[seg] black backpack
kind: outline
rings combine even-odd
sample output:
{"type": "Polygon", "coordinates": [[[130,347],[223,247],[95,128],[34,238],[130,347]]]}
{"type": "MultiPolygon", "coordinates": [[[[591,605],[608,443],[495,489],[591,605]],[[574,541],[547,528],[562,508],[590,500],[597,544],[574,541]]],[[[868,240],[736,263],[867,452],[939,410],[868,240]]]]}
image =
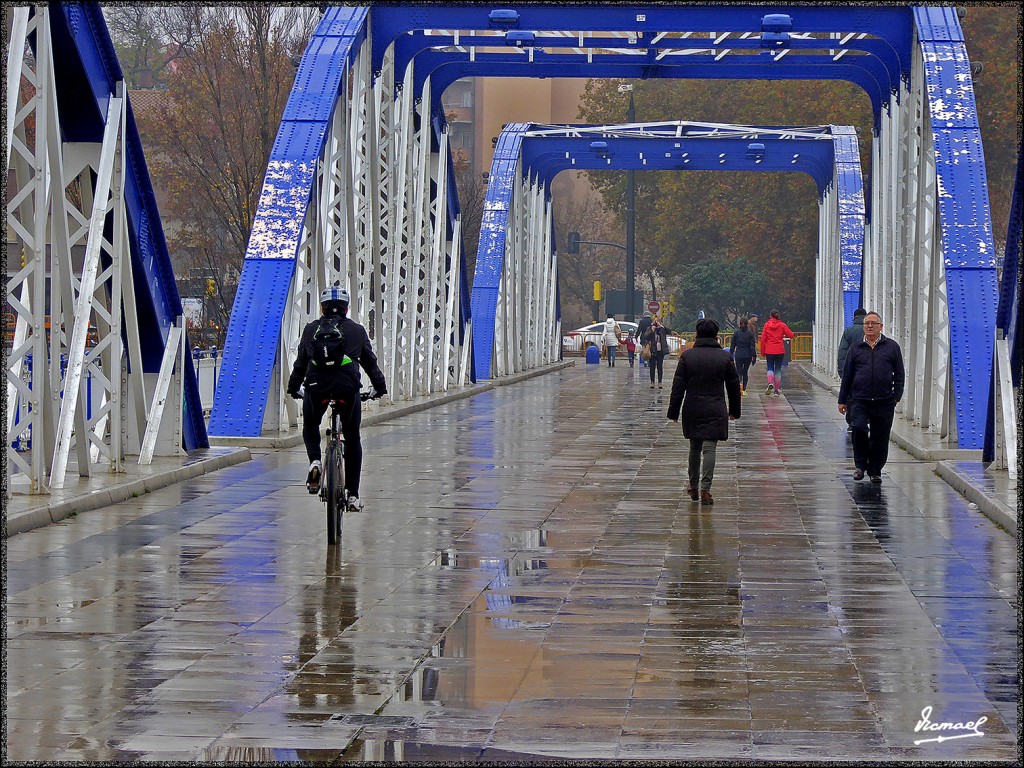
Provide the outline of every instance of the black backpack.
{"type": "Polygon", "coordinates": [[[343,347],[344,335],[341,326],[341,318],[334,316],[326,316],[320,320],[317,328],[312,337],[312,352],[305,379],[305,388],[314,394],[341,389],[358,389],[359,385],[357,367],[352,359],[346,355],[343,347]]]}

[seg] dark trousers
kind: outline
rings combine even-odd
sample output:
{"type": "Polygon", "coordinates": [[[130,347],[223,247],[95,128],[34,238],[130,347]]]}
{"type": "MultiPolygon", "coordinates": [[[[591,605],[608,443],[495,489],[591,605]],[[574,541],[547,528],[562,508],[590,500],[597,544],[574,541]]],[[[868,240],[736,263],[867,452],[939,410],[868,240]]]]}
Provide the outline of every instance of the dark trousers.
{"type": "Polygon", "coordinates": [[[655,373],[657,373],[657,379],[658,383],[662,383],[663,377],[663,364],[665,353],[652,353],[649,361],[651,384],[655,383],[655,373]]]}
{"type": "Polygon", "coordinates": [[[748,373],[752,360],[751,358],[736,358],[735,363],[743,390],[746,390],[748,382],[748,373]]]}
{"type": "Polygon", "coordinates": [[[895,402],[889,398],[885,400],[853,400],[848,405],[855,466],[870,476],[879,476],[887,460],[890,433],[894,418],[895,402]]]}
{"type": "MultiPolygon", "coordinates": [[[[358,496],[361,470],[362,452],[360,439],[361,405],[358,393],[346,393],[341,396],[345,401],[351,403],[348,413],[342,415],[342,432],[345,442],[345,485],[349,495],[358,496]]],[[[327,396],[311,396],[307,391],[303,398],[303,439],[310,462],[322,459],[320,426],[328,407],[329,400],[327,396]]]]}
{"type": "Polygon", "coordinates": [[[712,484],[716,462],[717,440],[705,440],[690,438],[690,446],[688,460],[688,478],[690,487],[697,488],[699,483],[700,490],[709,491],[712,484]]]}

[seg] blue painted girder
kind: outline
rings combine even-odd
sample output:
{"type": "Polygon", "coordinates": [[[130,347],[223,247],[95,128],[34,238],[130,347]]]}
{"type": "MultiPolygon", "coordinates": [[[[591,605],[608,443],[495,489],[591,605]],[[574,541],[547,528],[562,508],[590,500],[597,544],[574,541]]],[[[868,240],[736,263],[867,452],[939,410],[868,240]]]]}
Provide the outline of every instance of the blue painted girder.
{"type": "Polygon", "coordinates": [[[548,184],[562,170],[628,169],[651,170],[721,170],[775,172],[803,171],[814,177],[821,197],[836,175],[838,186],[844,314],[849,323],[860,299],[864,225],[863,192],[855,130],[850,126],[787,129],[792,132],[819,133],[817,137],[779,138],[772,134],[788,130],[780,127],[750,127],[750,138],[717,137],[696,135],[658,136],[655,131],[669,132],[667,124],[608,126],[608,131],[583,131],[597,126],[546,126],[520,123],[507,125],[499,137],[489,177],[472,298],[473,352],[478,378],[490,378],[498,291],[503,270],[506,232],[513,194],[521,173],[536,177],[548,184]],[[755,140],[765,145],[764,160],[759,163],[746,157],[748,144],[755,140]],[[602,141],[608,146],[594,150],[593,141],[602,141]],[[527,135],[533,131],[545,131],[547,135],[527,135]],[[553,133],[563,127],[565,135],[553,133]]]}
{"type": "MultiPolygon", "coordinates": [[[[151,374],[159,371],[170,328],[183,312],[157,206],[132,108],[129,101],[124,136],[126,149],[124,192],[141,347],[143,370],[151,374]]],[[[123,76],[100,6],[96,3],[56,3],[50,3],[50,20],[53,41],[57,99],[64,141],[98,143],[102,141],[108,104],[123,76]]],[[[184,410],[183,441],[185,450],[209,447],[192,355],[186,355],[184,370],[184,410]]]]}

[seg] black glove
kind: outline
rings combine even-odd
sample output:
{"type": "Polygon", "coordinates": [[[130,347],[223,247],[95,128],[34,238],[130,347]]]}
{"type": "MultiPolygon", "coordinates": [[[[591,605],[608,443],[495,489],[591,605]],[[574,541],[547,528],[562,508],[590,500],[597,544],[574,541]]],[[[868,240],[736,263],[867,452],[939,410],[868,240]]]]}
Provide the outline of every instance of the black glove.
{"type": "Polygon", "coordinates": [[[755,356],[752,360],[751,365],[756,365],[757,361],[757,359],[755,356]]]}

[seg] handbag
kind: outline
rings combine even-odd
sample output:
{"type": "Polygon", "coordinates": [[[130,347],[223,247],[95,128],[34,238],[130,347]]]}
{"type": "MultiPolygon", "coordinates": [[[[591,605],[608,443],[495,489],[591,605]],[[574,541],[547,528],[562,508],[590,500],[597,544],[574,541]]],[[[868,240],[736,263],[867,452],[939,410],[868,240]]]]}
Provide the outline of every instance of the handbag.
{"type": "Polygon", "coordinates": [[[645,361],[649,361],[651,357],[651,342],[646,342],[648,343],[644,344],[641,352],[641,358],[645,361]]]}

